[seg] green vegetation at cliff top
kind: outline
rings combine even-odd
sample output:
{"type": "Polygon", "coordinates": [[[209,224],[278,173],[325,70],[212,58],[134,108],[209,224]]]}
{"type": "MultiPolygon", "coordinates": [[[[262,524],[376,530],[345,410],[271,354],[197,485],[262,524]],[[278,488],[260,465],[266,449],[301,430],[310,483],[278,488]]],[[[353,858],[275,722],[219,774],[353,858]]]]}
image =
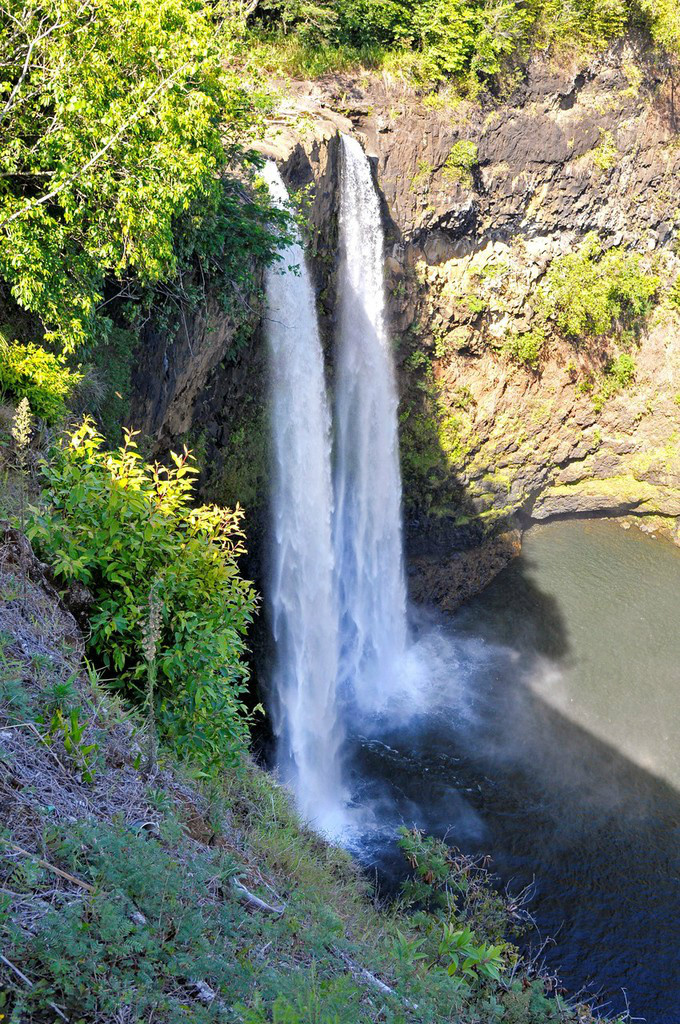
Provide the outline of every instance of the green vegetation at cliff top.
{"type": "Polygon", "coordinates": [[[632,28],[646,29],[662,45],[672,50],[680,47],[680,14],[672,0],[579,0],[576,4],[563,0],[366,0],[252,0],[248,22],[261,45],[254,57],[273,69],[302,76],[314,76],[364,65],[396,72],[416,82],[436,82],[452,77],[476,92],[480,84],[518,70],[533,51],[560,48],[597,49],[632,28]]]}

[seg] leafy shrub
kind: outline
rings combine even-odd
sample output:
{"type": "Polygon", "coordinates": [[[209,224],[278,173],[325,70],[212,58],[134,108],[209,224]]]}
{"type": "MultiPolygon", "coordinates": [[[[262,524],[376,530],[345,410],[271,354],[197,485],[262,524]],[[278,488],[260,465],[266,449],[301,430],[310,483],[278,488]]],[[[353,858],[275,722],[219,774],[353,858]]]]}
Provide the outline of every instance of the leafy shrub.
{"type": "Polygon", "coordinates": [[[66,404],[83,378],[81,373],[69,369],[63,359],[34,344],[21,344],[7,341],[0,336],[0,392],[18,400],[26,398],[35,414],[52,424],[66,415],[66,404]]]}
{"type": "Polygon", "coordinates": [[[59,736],[63,744],[64,749],[84,782],[92,783],[94,779],[94,763],[99,748],[96,742],[88,743],[84,735],[88,724],[80,721],[78,708],[74,706],[66,717],[60,707],[56,709],[50,722],[47,734],[50,741],[59,736]]]}
{"type": "Polygon", "coordinates": [[[440,920],[449,921],[452,915],[461,923],[467,924],[486,941],[499,943],[508,931],[519,935],[525,930],[528,916],[515,901],[500,894],[494,887],[492,877],[485,868],[441,840],[415,829],[410,830],[403,827],[399,830],[398,845],[412,870],[412,877],[402,885],[402,902],[404,906],[423,908],[440,920]]]}
{"type": "Polygon", "coordinates": [[[465,305],[470,313],[475,316],[487,311],[488,307],[488,303],[486,299],[479,295],[470,293],[465,295],[463,300],[465,305]]]}
{"type": "Polygon", "coordinates": [[[638,329],[649,311],[660,284],[658,276],[645,272],[640,255],[626,253],[622,248],[612,248],[605,252],[596,234],[590,232],[577,252],[568,253],[553,260],[548,270],[540,294],[544,311],[566,335],[576,338],[604,335],[617,330],[638,329]]]}
{"type": "Polygon", "coordinates": [[[472,170],[477,164],[477,148],[476,143],[462,137],[456,142],[443,166],[443,175],[453,181],[459,181],[463,184],[472,185],[472,170]]]}
{"type": "Polygon", "coordinates": [[[541,328],[537,328],[527,332],[513,334],[505,341],[504,350],[511,360],[519,364],[535,369],[539,366],[541,356],[545,343],[545,331],[541,328]]]}
{"type": "Polygon", "coordinates": [[[610,363],[606,371],[606,375],[617,389],[626,388],[630,386],[634,380],[636,371],[636,367],[633,357],[626,353],[623,353],[610,363]]]}
{"type": "Polygon", "coordinates": [[[635,380],[636,368],[633,357],[627,353],[623,353],[609,362],[600,379],[600,385],[593,395],[593,404],[598,411],[603,407],[606,401],[621,390],[630,387],[635,380]]]}
{"type": "Polygon", "coordinates": [[[614,137],[611,131],[603,131],[600,140],[592,153],[593,163],[602,171],[608,170],[615,166],[618,161],[619,153],[614,137]]]}
{"type": "Polygon", "coordinates": [[[674,284],[670,287],[667,298],[669,305],[674,309],[680,311],[680,277],[679,275],[674,284]]]}
{"type": "Polygon", "coordinates": [[[103,440],[88,420],[62,441],[43,470],[47,486],[44,511],[36,511],[29,532],[51,564],[58,579],[84,582],[94,596],[95,608],[90,621],[90,648],[116,675],[119,686],[139,701],[146,672],[142,641],[151,586],[162,604],[157,660],[158,719],[167,738],[180,752],[188,753],[204,767],[238,758],[246,741],[248,715],[242,699],[248,677],[243,636],[256,608],[253,587],[239,575],[238,559],[242,552],[241,511],[191,505],[195,468],[188,453],[173,455],[171,468],[145,464],[130,432],[116,453],[103,451],[103,440]]]}

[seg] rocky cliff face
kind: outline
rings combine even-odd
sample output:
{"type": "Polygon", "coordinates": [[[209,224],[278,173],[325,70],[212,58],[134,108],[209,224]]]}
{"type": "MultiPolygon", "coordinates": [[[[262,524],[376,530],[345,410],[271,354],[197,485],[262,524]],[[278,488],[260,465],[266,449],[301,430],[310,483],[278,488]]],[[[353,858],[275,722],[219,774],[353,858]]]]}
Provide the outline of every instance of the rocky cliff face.
{"type": "MultiPolygon", "coordinates": [[[[322,325],[332,358],[337,250],[338,131],[358,133],[372,159],[384,206],[389,253],[386,270],[391,324],[402,390],[402,456],[413,593],[453,607],[487,580],[518,548],[511,524],[565,514],[631,516],[646,528],[680,538],[680,313],[666,297],[680,269],[680,148],[672,68],[641,41],[627,40],[594,59],[557,70],[537,60],[509,100],[473,104],[441,96],[420,97],[399,83],[368,75],[289,85],[267,147],[309,216],[311,256],[317,281],[322,325]],[[552,261],[574,250],[593,231],[604,247],[641,253],[644,268],[661,279],[655,305],[636,337],[619,332],[579,341],[562,336],[540,315],[539,290],[552,261]],[[622,387],[608,386],[606,366],[623,350],[631,356],[635,371],[622,387]],[[540,320],[540,353],[524,353],[513,341],[536,338],[540,320]]],[[[160,430],[209,429],[213,456],[234,438],[233,394],[240,394],[238,370],[220,365],[221,333],[199,326],[200,349],[179,370],[160,430]]],[[[261,348],[253,342],[241,358],[243,388],[261,348]]],[[[261,410],[262,390],[251,408],[261,410]]]]}
{"type": "MultiPolygon", "coordinates": [[[[414,592],[454,606],[517,550],[516,537],[504,533],[509,523],[560,515],[631,516],[644,527],[680,539],[680,316],[664,296],[680,270],[677,238],[680,225],[680,148],[672,69],[640,41],[628,40],[587,63],[558,70],[538,60],[508,102],[481,105],[421,97],[387,80],[342,78],[299,88],[300,108],[328,123],[331,110],[347,118],[374,158],[376,179],[383,196],[390,252],[386,267],[392,326],[402,384],[402,456],[414,592]],[[662,280],[653,308],[637,338],[615,334],[577,341],[559,336],[548,321],[546,340],[533,366],[513,357],[511,340],[528,337],[536,329],[539,288],[552,261],[574,250],[594,231],[604,248],[641,253],[643,266],[662,280]],[[606,366],[624,350],[635,363],[634,379],[619,389],[607,385],[606,366]],[[474,559],[463,552],[475,545],[474,559]]],[[[326,209],[318,200],[310,204],[316,251],[324,252],[326,209]]],[[[332,293],[333,277],[322,269],[324,294],[332,293]]],[[[333,140],[315,142],[331,154],[333,140]]]]}

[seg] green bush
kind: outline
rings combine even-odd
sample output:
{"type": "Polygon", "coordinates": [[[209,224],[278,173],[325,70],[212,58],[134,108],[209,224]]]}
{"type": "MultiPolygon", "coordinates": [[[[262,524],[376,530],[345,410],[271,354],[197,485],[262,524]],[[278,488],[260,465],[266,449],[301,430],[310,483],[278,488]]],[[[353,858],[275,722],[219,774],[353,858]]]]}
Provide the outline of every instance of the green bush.
{"type": "Polygon", "coordinates": [[[472,171],[478,161],[478,146],[470,140],[459,140],[453,146],[444,164],[444,176],[450,180],[457,181],[469,186],[472,184],[472,171]]]}
{"type": "Polygon", "coordinates": [[[606,376],[611,380],[613,385],[618,389],[626,388],[630,386],[634,380],[636,372],[636,367],[633,357],[624,352],[609,364],[606,371],[606,376]]]}
{"type": "Polygon", "coordinates": [[[0,393],[10,396],[17,400],[28,399],[32,411],[38,416],[52,423],[64,417],[67,411],[66,404],[81,381],[82,374],[67,367],[63,359],[34,344],[21,344],[7,341],[0,336],[0,393]]]}
{"type": "Polygon", "coordinates": [[[680,311],[680,275],[670,288],[667,297],[669,305],[674,309],[680,311]]]}
{"type": "Polygon", "coordinates": [[[559,257],[552,261],[540,291],[540,300],[544,311],[564,334],[573,338],[594,337],[627,330],[638,330],[650,309],[660,284],[659,278],[644,269],[641,255],[627,253],[618,247],[604,251],[596,233],[590,233],[585,238],[579,250],[559,257]]]}
{"type": "Polygon", "coordinates": [[[511,360],[521,365],[524,365],[536,370],[539,365],[541,356],[545,343],[545,332],[541,327],[527,332],[513,334],[505,341],[504,350],[511,360]]]}
{"type": "Polygon", "coordinates": [[[92,591],[95,607],[90,619],[89,649],[115,674],[118,685],[139,701],[146,673],[144,644],[151,587],[160,605],[160,635],[156,651],[158,720],[168,741],[182,754],[190,754],[203,768],[238,759],[247,740],[249,714],[242,700],[247,681],[244,635],[257,605],[253,589],[239,574],[238,559],[242,552],[241,511],[191,505],[195,468],[189,455],[173,455],[171,468],[145,464],[130,433],[116,453],[103,450],[103,440],[87,420],[73,433],[62,440],[44,470],[46,485],[44,510],[35,512],[29,532],[59,580],[79,580],[92,591]]]}
{"type": "Polygon", "coordinates": [[[627,353],[623,353],[609,362],[599,380],[599,386],[592,396],[593,404],[598,411],[602,408],[607,400],[622,390],[630,387],[634,383],[636,372],[636,366],[633,357],[627,353]]]}

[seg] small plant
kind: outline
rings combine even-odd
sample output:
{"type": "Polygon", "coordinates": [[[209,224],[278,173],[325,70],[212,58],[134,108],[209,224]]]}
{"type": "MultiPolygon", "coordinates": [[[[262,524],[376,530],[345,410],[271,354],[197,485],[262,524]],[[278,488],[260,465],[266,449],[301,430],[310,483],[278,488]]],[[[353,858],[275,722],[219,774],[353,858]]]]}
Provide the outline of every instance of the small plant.
{"type": "Polygon", "coordinates": [[[487,301],[479,295],[469,294],[464,297],[464,302],[470,314],[476,316],[485,312],[488,307],[487,301]]]}
{"type": "Polygon", "coordinates": [[[593,395],[593,403],[597,411],[601,410],[607,400],[622,390],[630,387],[635,380],[636,368],[633,357],[627,353],[622,353],[616,358],[610,361],[600,379],[600,385],[593,395]]]}
{"type": "Polygon", "coordinates": [[[432,164],[424,160],[420,160],[417,165],[416,171],[411,180],[411,189],[418,189],[422,187],[427,187],[434,172],[434,168],[432,164]]]}
{"type": "Polygon", "coordinates": [[[62,741],[65,750],[80,773],[83,781],[91,784],[94,780],[94,773],[95,761],[99,748],[97,743],[85,743],[84,738],[86,723],[80,723],[78,708],[73,708],[66,717],[59,707],[53,715],[48,731],[48,736],[52,739],[58,736],[62,741]]]}
{"type": "Polygon", "coordinates": [[[470,189],[473,183],[473,170],[478,164],[478,146],[470,140],[459,140],[453,146],[444,164],[444,178],[452,182],[457,182],[470,189]]]}
{"type": "Polygon", "coordinates": [[[407,358],[404,364],[407,369],[411,371],[418,371],[429,367],[430,361],[426,353],[420,349],[415,349],[407,358]]]}
{"type": "Polygon", "coordinates": [[[615,166],[619,158],[619,152],[615,141],[611,131],[602,131],[599,143],[592,152],[593,163],[601,170],[605,171],[610,169],[615,166]]]}
{"type": "Polygon", "coordinates": [[[439,332],[435,335],[434,342],[434,351],[437,359],[445,359],[449,358],[454,350],[454,346],[452,345],[448,335],[439,332]]]}
{"type": "Polygon", "coordinates": [[[163,605],[158,593],[160,581],[156,580],[150,589],[148,603],[148,616],[143,628],[143,650],[146,662],[147,674],[147,690],[146,695],[148,739],[148,759],[147,770],[150,774],[155,768],[157,756],[157,739],[155,705],[155,691],[157,675],[157,650],[161,637],[162,617],[163,605]]]}
{"type": "Polygon", "coordinates": [[[680,275],[669,289],[667,297],[668,304],[674,309],[680,311],[680,275]]]}
{"type": "Polygon", "coordinates": [[[494,945],[478,942],[469,926],[459,929],[450,924],[445,924],[438,949],[438,955],[448,961],[448,975],[462,975],[473,979],[479,976],[495,981],[500,981],[503,962],[504,942],[494,945]]]}
{"type": "Polygon", "coordinates": [[[475,399],[469,387],[464,384],[454,390],[450,397],[450,401],[452,406],[459,409],[464,410],[475,404],[475,399]]]}
{"type": "MultiPolygon", "coordinates": [[[[26,506],[26,480],[28,465],[28,455],[32,431],[32,418],[30,406],[27,398],[23,398],[19,404],[12,422],[10,431],[15,447],[19,480],[20,508],[20,525],[21,533],[25,532],[26,506]]],[[[26,581],[24,577],[23,584],[25,598],[26,581]]]]}
{"type": "Polygon", "coordinates": [[[496,263],[488,263],[481,267],[479,271],[479,278],[482,280],[494,280],[504,275],[508,270],[508,264],[504,261],[496,263]]]}

